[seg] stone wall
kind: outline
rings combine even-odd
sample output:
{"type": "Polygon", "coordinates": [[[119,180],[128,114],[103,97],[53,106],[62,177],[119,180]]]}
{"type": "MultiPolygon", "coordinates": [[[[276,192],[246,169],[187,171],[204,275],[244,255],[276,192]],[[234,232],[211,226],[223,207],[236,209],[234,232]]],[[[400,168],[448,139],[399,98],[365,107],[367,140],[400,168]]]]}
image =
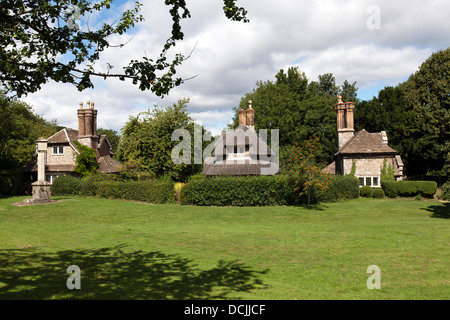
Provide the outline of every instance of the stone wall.
{"type": "Polygon", "coordinates": [[[54,165],[71,164],[75,164],[75,160],[77,155],[75,151],[67,144],[56,144],[54,145],[49,145],[47,148],[47,162],[46,160],[47,165],[54,165]],[[61,155],[54,155],[53,152],[53,147],[59,147],[61,146],[65,147],[64,148],[64,153],[61,155]]]}
{"type": "Polygon", "coordinates": [[[382,168],[384,164],[384,160],[387,159],[387,165],[391,165],[394,166],[394,158],[392,157],[378,156],[380,157],[369,156],[365,157],[364,156],[360,156],[353,158],[342,158],[343,164],[343,174],[347,174],[351,173],[353,162],[354,159],[356,168],[355,176],[379,176],[382,168]]]}

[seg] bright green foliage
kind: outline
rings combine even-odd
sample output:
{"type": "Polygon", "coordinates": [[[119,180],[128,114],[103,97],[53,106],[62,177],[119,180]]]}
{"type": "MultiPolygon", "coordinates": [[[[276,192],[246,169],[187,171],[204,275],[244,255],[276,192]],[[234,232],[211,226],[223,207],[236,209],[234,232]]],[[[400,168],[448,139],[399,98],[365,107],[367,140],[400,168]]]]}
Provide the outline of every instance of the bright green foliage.
{"type": "Polygon", "coordinates": [[[318,192],[328,189],[332,176],[322,172],[322,167],[317,163],[316,154],[321,154],[321,146],[318,138],[303,141],[301,145],[293,146],[287,149],[287,153],[281,173],[290,176],[294,182],[294,191],[297,191],[300,196],[306,195],[308,199],[308,206],[310,203],[311,196],[318,192]]]}
{"type": "MultiPolygon", "coordinates": [[[[194,122],[187,111],[187,107],[188,99],[182,99],[172,106],[165,109],[156,107],[152,110],[142,113],[135,117],[130,117],[130,119],[122,130],[122,134],[119,145],[118,155],[126,167],[128,162],[132,162],[132,166],[136,168],[136,172],[147,172],[160,177],[166,174],[171,176],[174,180],[181,181],[185,181],[190,175],[201,172],[202,164],[194,164],[194,122]],[[185,129],[190,132],[191,140],[191,164],[182,163],[177,165],[173,163],[171,157],[172,149],[181,141],[171,141],[172,133],[177,129],[185,129]]],[[[201,134],[198,138],[202,139],[201,134]]],[[[203,127],[201,132],[204,132],[203,127]]]]}
{"type": "Polygon", "coordinates": [[[97,174],[99,165],[97,161],[96,153],[95,153],[94,149],[88,147],[79,143],[78,141],[74,141],[77,147],[80,152],[81,153],[77,155],[75,163],[75,168],[74,170],[77,175],[81,177],[85,177],[97,174]]]}
{"type": "Polygon", "coordinates": [[[440,188],[440,197],[443,201],[444,200],[450,201],[450,181],[445,182],[440,188]]]}
{"type": "Polygon", "coordinates": [[[381,183],[384,182],[390,182],[395,181],[395,172],[393,167],[390,163],[388,166],[386,158],[383,163],[383,168],[382,166],[380,177],[381,183]]]}
{"type": "MultiPolygon", "coordinates": [[[[255,129],[279,130],[280,148],[290,146],[313,137],[319,137],[324,152],[316,157],[319,161],[328,163],[333,160],[333,154],[337,152],[336,116],[332,106],[337,102],[336,95],[339,91],[352,101],[356,99],[356,83],[349,84],[346,80],[341,89],[336,85],[334,76],[330,73],[319,76],[318,82],[308,80],[305,74],[297,68],[290,67],[287,71],[281,70],[275,75],[276,81],[260,81],[256,83],[257,88],[242,98],[239,106],[242,110],[247,108],[248,100],[252,100],[252,106],[255,110],[255,129]]],[[[236,128],[239,123],[237,113],[238,108],[234,108],[236,112],[231,128],[236,128]]]]}
{"type": "Polygon", "coordinates": [[[32,108],[27,104],[18,100],[7,100],[2,92],[0,95],[0,168],[17,168],[32,162],[36,146],[36,140],[40,137],[48,137],[57,132],[57,127],[55,122],[48,122],[38,115],[34,114],[32,108]]]}
{"type": "MultiPolygon", "coordinates": [[[[125,44],[117,44],[117,37],[126,32],[145,19],[140,13],[142,5],[136,1],[134,8],[124,11],[121,17],[111,24],[100,21],[101,26],[97,28],[92,24],[78,29],[72,22],[78,23],[80,18],[87,20],[92,16],[97,16],[112,7],[113,0],[92,1],[86,0],[63,0],[59,1],[35,0],[2,0],[0,11],[0,29],[2,33],[0,41],[0,84],[19,97],[39,90],[41,86],[49,80],[74,84],[80,91],[93,87],[92,78],[118,78],[123,81],[129,79],[142,90],[150,90],[160,97],[167,94],[172,88],[181,84],[183,79],[175,77],[176,69],[185,59],[183,55],[177,53],[172,61],[167,61],[167,53],[179,40],[183,40],[184,35],[181,29],[181,21],[192,17],[184,0],[164,0],[172,19],[171,34],[166,41],[157,59],[150,59],[145,56],[140,60],[131,60],[121,73],[112,72],[113,66],[106,62],[107,71],[94,70],[94,66],[103,51],[111,47],[123,47],[125,44]]],[[[245,9],[235,6],[236,0],[224,0],[224,14],[229,20],[248,22],[245,9]]]]}

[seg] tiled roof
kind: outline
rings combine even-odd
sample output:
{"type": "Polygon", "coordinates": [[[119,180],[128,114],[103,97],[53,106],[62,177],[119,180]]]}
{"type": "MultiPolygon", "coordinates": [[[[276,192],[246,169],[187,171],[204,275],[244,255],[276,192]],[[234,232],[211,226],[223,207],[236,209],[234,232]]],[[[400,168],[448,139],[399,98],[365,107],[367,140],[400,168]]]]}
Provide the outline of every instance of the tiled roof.
{"type": "Polygon", "coordinates": [[[73,141],[77,141],[78,133],[78,131],[70,128],[64,128],[52,136],[47,139],[47,142],[49,145],[54,144],[58,144],[69,143],[72,148],[78,153],[79,153],[79,151],[73,141]]]}
{"type": "Polygon", "coordinates": [[[277,164],[266,161],[251,161],[247,160],[243,163],[235,162],[229,160],[223,161],[215,162],[215,158],[206,158],[203,167],[203,174],[211,176],[212,175],[255,175],[268,174],[272,175],[277,173],[279,169],[277,164]]]}
{"type": "Polygon", "coordinates": [[[119,171],[120,166],[123,164],[113,159],[109,156],[103,156],[98,160],[99,166],[99,171],[102,173],[115,173],[119,171]]]}
{"type": "Polygon", "coordinates": [[[389,147],[387,143],[383,142],[383,135],[381,132],[375,133],[370,133],[363,129],[355,134],[355,136],[349,141],[340,149],[336,155],[349,154],[373,154],[377,153],[388,154],[395,154],[397,153],[393,148],[389,147]]]}

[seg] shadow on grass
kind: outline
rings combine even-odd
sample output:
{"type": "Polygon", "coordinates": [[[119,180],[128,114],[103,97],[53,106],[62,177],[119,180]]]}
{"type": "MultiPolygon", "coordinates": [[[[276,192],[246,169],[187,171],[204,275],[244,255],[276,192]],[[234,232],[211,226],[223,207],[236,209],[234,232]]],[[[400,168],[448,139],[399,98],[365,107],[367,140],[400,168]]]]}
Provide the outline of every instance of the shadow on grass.
{"type": "Polygon", "coordinates": [[[159,252],[144,252],[140,251],[124,252],[124,246],[120,245],[112,248],[61,251],[49,253],[34,249],[18,250],[0,250],[0,299],[112,299],[116,300],[137,299],[153,299],[157,300],[174,299],[178,300],[189,299],[226,299],[231,293],[236,300],[236,294],[267,288],[258,277],[268,271],[256,271],[237,261],[226,262],[220,260],[215,268],[207,270],[202,270],[197,267],[192,260],[175,255],[169,255],[159,252]],[[66,283],[71,274],[67,273],[67,268],[71,265],[77,265],[81,272],[81,289],[68,290],[66,283]]]}
{"type": "Polygon", "coordinates": [[[424,210],[431,212],[431,216],[430,217],[434,218],[449,219],[450,217],[450,203],[442,203],[439,205],[433,205],[426,208],[421,209],[424,210]]]}

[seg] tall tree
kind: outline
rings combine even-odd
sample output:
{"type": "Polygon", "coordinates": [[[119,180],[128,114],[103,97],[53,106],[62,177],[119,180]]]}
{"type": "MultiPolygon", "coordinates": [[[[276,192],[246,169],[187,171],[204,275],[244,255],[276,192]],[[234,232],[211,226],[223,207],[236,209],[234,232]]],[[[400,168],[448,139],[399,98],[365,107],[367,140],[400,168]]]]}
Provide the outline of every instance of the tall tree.
{"type": "MultiPolygon", "coordinates": [[[[158,176],[169,175],[175,180],[182,181],[186,180],[188,176],[200,172],[202,168],[202,164],[195,164],[194,161],[194,122],[187,111],[187,107],[188,99],[182,99],[172,106],[164,109],[156,106],[154,109],[142,113],[135,117],[131,117],[122,130],[122,134],[120,140],[118,153],[119,159],[127,164],[127,162],[131,162],[133,166],[158,176]],[[172,140],[172,133],[178,129],[186,129],[189,133],[191,137],[190,152],[190,164],[185,163],[177,164],[174,163],[171,156],[173,148],[180,142],[172,140]]],[[[201,139],[204,131],[201,127],[200,136],[201,139]]]]}
{"type": "Polygon", "coordinates": [[[32,161],[37,139],[42,136],[47,137],[57,132],[57,126],[55,121],[49,122],[44,119],[40,116],[35,114],[29,105],[17,99],[11,100],[6,99],[3,93],[0,93],[0,168],[17,168],[32,161]]]}
{"type": "Polygon", "coordinates": [[[355,109],[355,125],[358,130],[364,128],[369,131],[373,132],[385,130],[389,138],[389,144],[400,153],[405,164],[405,172],[407,176],[420,178],[426,175],[444,178],[449,175],[450,159],[450,135],[448,127],[450,120],[450,84],[449,80],[450,68],[450,48],[434,53],[419,67],[418,71],[410,76],[408,80],[395,87],[386,87],[379,92],[377,96],[368,101],[361,101],[355,109]]]}
{"type": "MultiPolygon", "coordinates": [[[[176,67],[184,61],[184,56],[178,53],[172,61],[167,61],[166,53],[179,41],[184,39],[180,21],[192,17],[184,0],[164,0],[172,19],[171,33],[161,51],[160,55],[153,59],[144,57],[140,60],[131,60],[121,73],[112,72],[113,66],[109,65],[106,72],[95,70],[94,65],[99,60],[101,52],[110,47],[116,46],[110,42],[111,37],[125,33],[145,18],[140,13],[142,4],[136,2],[134,8],[125,11],[117,23],[113,24],[104,23],[97,31],[91,26],[81,30],[77,24],[77,18],[110,9],[114,0],[91,1],[87,0],[2,0],[0,8],[0,83],[9,92],[13,92],[19,97],[36,91],[50,79],[59,82],[74,84],[80,91],[93,87],[92,79],[96,77],[103,78],[115,77],[121,80],[129,79],[142,90],[150,90],[160,97],[166,94],[174,87],[181,84],[183,79],[175,77],[176,67]]],[[[226,17],[231,20],[248,22],[245,9],[236,5],[236,0],[223,0],[224,4],[223,10],[226,17]]]]}

